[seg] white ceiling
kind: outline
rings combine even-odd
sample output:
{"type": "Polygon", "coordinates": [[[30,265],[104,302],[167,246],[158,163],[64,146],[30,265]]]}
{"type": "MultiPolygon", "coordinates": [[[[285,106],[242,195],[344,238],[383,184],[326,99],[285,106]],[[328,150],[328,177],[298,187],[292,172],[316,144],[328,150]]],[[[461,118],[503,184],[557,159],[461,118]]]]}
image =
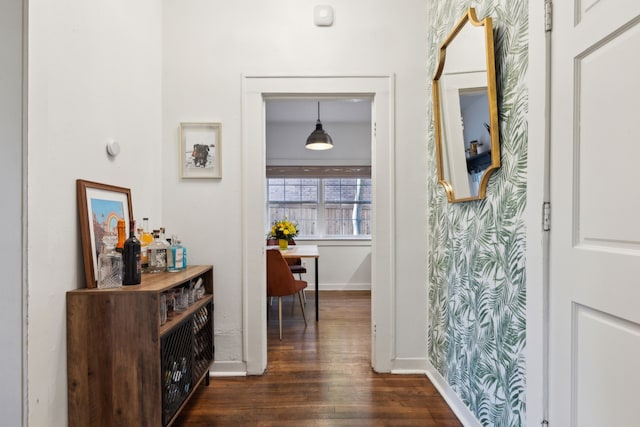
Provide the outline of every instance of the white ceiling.
{"type": "MultiPolygon", "coordinates": [[[[266,101],[266,119],[267,123],[305,122],[313,126],[317,120],[318,112],[318,99],[272,99],[266,101]]],[[[351,122],[370,122],[371,118],[371,100],[360,98],[343,99],[320,99],[320,118],[322,123],[351,122]]]]}

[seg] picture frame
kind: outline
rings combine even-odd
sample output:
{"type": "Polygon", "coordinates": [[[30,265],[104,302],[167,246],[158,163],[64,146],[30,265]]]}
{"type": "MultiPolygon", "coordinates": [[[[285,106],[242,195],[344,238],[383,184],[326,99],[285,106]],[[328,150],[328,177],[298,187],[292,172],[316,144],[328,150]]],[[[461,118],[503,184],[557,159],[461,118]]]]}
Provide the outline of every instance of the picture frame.
{"type": "Polygon", "coordinates": [[[180,123],[179,141],[180,161],[180,178],[217,179],[222,178],[221,137],[221,123],[213,123],[180,123]]]}
{"type": "Polygon", "coordinates": [[[102,237],[107,233],[113,232],[117,235],[117,222],[120,218],[125,220],[125,235],[129,236],[129,227],[133,220],[133,215],[130,189],[101,183],[80,179],[76,180],[77,198],[84,264],[86,288],[97,288],[97,262],[102,243],[102,237]]]}

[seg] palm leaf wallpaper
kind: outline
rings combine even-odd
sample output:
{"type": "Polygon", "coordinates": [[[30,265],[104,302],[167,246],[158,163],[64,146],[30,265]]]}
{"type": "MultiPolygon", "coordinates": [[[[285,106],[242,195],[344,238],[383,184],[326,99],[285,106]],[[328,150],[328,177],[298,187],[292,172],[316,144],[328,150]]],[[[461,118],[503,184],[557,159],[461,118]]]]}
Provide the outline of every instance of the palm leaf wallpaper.
{"type": "Polygon", "coordinates": [[[523,216],[526,204],[527,124],[528,93],[524,79],[528,65],[528,3],[520,0],[432,0],[429,7],[428,74],[433,77],[437,64],[439,46],[459,18],[471,7],[475,7],[479,20],[489,15],[493,19],[502,166],[491,176],[485,200],[450,204],[436,176],[435,144],[432,101],[428,102],[428,167],[432,172],[428,184],[430,206],[428,225],[431,238],[429,250],[429,303],[428,357],[431,362],[480,422],[486,426],[520,426],[525,424],[525,359],[526,325],[525,226],[523,216]]]}

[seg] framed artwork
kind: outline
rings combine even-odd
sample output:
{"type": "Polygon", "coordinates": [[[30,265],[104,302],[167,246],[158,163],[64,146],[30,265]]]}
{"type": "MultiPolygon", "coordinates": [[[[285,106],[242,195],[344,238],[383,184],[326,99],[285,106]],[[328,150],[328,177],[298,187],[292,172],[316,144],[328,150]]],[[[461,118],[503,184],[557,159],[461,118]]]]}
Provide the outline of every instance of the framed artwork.
{"type": "Polygon", "coordinates": [[[86,288],[97,288],[97,260],[102,244],[102,240],[105,235],[111,233],[117,234],[117,221],[124,218],[126,225],[126,235],[129,235],[129,227],[133,220],[133,216],[130,189],[78,179],[76,183],[77,191],[77,197],[84,264],[86,288]]]}
{"type": "Polygon", "coordinates": [[[180,151],[180,174],[181,178],[222,178],[221,164],[221,123],[180,123],[179,147],[180,151]]]}

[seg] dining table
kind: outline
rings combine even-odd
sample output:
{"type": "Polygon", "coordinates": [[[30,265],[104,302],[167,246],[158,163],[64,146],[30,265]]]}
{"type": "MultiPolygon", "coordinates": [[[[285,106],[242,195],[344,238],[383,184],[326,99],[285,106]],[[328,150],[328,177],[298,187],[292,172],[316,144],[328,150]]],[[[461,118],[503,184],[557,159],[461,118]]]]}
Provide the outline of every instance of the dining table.
{"type": "Polygon", "coordinates": [[[317,245],[301,245],[298,244],[294,245],[289,245],[287,249],[280,249],[279,246],[267,246],[267,249],[279,249],[284,259],[285,258],[313,258],[315,261],[315,301],[316,321],[319,321],[319,291],[318,293],[319,273],[318,267],[319,251],[317,245]]]}

